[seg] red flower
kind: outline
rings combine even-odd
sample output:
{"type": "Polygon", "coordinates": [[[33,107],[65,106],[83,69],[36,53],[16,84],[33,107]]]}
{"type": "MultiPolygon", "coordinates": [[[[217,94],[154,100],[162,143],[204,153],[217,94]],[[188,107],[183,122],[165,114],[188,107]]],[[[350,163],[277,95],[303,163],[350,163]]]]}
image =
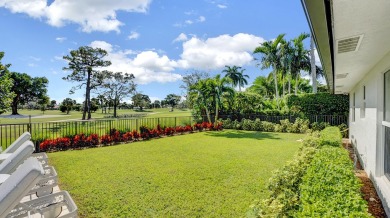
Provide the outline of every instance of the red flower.
{"type": "Polygon", "coordinates": [[[108,145],[112,143],[112,139],[110,135],[102,135],[100,139],[102,144],[104,145],[108,145]]]}
{"type": "Polygon", "coordinates": [[[131,141],[133,136],[131,132],[126,132],[126,133],[122,135],[122,137],[123,141],[127,142],[131,141]]]}

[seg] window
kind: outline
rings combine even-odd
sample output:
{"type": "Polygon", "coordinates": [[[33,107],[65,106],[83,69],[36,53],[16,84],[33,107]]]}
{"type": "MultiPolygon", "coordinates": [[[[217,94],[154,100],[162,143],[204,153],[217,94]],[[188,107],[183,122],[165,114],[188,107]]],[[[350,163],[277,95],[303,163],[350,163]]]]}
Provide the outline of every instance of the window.
{"type": "Polygon", "coordinates": [[[384,85],[384,120],[388,122],[390,122],[390,71],[386,73],[385,72],[384,85]]]}
{"type": "Polygon", "coordinates": [[[355,122],[355,105],[356,107],[355,102],[355,93],[353,93],[353,97],[352,102],[353,106],[352,104],[352,122],[355,122]]]}
{"type": "MultiPolygon", "coordinates": [[[[390,180],[390,127],[387,125],[383,125],[384,131],[384,173],[386,177],[390,180]]],[[[384,121],[389,122],[390,120],[390,71],[384,74],[384,121]]]]}

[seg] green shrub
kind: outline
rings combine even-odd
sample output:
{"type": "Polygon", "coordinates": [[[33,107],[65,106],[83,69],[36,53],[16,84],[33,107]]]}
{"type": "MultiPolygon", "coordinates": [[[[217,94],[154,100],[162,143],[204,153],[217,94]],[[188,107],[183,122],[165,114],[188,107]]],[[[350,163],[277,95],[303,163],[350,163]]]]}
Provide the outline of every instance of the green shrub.
{"type": "Polygon", "coordinates": [[[321,131],[320,140],[320,146],[328,145],[331,146],[338,147],[342,145],[342,137],[340,131],[338,127],[328,127],[321,131]]]}
{"type": "Polygon", "coordinates": [[[260,119],[257,118],[254,122],[253,125],[253,130],[256,131],[262,131],[263,130],[262,123],[260,120],[260,119]]]}
{"type": "Polygon", "coordinates": [[[316,94],[311,94],[291,95],[287,96],[287,103],[288,107],[293,109],[295,113],[302,113],[306,115],[322,114],[325,115],[347,115],[349,111],[349,95],[337,95],[326,93],[318,93],[316,94]]]}
{"type": "Polygon", "coordinates": [[[275,124],[274,129],[275,132],[283,132],[282,126],[279,124],[275,124]]]}
{"type": "Polygon", "coordinates": [[[243,130],[247,130],[248,131],[253,130],[253,121],[252,121],[248,119],[242,119],[241,124],[242,122],[242,128],[243,130]]]}
{"type": "Polygon", "coordinates": [[[353,170],[353,165],[348,155],[347,151],[341,148],[329,147],[328,146],[321,149],[314,157],[310,164],[299,188],[301,199],[300,197],[301,205],[299,211],[295,216],[298,217],[371,217],[367,212],[367,204],[362,198],[360,192],[360,187],[361,185],[355,176],[353,170]]]}
{"type": "Polygon", "coordinates": [[[327,127],[330,126],[330,123],[326,122],[313,122],[311,125],[311,129],[314,131],[321,131],[327,127]]]}
{"type": "Polygon", "coordinates": [[[297,118],[294,123],[294,124],[291,125],[290,128],[287,129],[288,132],[295,133],[306,133],[306,132],[309,128],[309,120],[305,119],[297,118]]]}
{"type": "Polygon", "coordinates": [[[270,192],[270,196],[258,204],[253,206],[247,216],[264,217],[290,217],[299,210],[299,186],[306,171],[309,166],[313,156],[317,151],[317,149],[310,147],[302,147],[292,161],[287,163],[282,169],[275,171],[268,184],[268,188],[270,192]]]}
{"type": "Polygon", "coordinates": [[[274,132],[275,130],[275,124],[271,122],[266,121],[262,121],[262,130],[266,132],[274,132]]]}
{"type": "Polygon", "coordinates": [[[289,129],[290,131],[292,125],[288,119],[284,119],[286,120],[280,120],[280,124],[281,132],[289,132],[289,129]]]}
{"type": "Polygon", "coordinates": [[[223,128],[228,129],[233,129],[233,123],[231,119],[229,118],[225,119],[227,120],[222,120],[223,126],[223,128]]]}
{"type": "Polygon", "coordinates": [[[341,124],[338,126],[342,135],[343,138],[348,138],[349,136],[348,130],[348,126],[347,125],[343,123],[344,124],[341,124]]]}

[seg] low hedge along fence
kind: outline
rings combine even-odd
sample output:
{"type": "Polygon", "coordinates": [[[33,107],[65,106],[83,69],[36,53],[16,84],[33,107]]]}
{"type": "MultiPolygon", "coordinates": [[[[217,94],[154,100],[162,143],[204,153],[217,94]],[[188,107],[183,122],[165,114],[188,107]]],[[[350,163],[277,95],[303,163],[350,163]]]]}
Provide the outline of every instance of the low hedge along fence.
{"type": "MultiPolygon", "coordinates": [[[[280,120],[279,123],[274,123],[266,121],[262,121],[258,118],[254,120],[246,119],[245,118],[240,121],[236,120],[233,121],[229,118],[225,120],[221,120],[225,129],[232,129],[254,131],[277,132],[300,133],[306,133],[314,131],[320,131],[325,129],[325,128],[330,126],[330,124],[326,122],[316,122],[310,123],[308,119],[297,118],[294,123],[290,122],[289,119],[280,120]]],[[[345,124],[341,124],[337,127],[341,130],[336,130],[340,133],[341,132],[343,137],[348,137],[348,126],[345,124]]]]}
{"type": "Polygon", "coordinates": [[[262,201],[255,203],[247,213],[247,217],[351,217],[371,217],[367,210],[367,204],[362,198],[360,191],[361,182],[354,176],[352,162],[349,158],[348,153],[345,149],[341,147],[341,137],[340,130],[336,127],[328,127],[319,133],[315,132],[309,135],[303,140],[303,144],[293,161],[288,162],[284,167],[276,171],[269,180],[268,189],[270,193],[269,197],[262,201]]]}

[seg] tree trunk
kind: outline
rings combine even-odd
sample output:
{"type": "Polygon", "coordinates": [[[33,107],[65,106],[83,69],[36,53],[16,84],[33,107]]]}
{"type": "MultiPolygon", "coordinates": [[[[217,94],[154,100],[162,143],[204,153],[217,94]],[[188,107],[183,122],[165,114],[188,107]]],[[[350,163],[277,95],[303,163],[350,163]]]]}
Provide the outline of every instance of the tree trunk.
{"type": "Polygon", "coordinates": [[[285,94],[285,85],[284,81],[285,81],[284,75],[282,75],[282,92],[283,90],[282,96],[286,95],[285,94]]]}
{"type": "Polygon", "coordinates": [[[205,107],[206,113],[209,123],[211,123],[210,113],[207,107],[205,107]]]}
{"type": "Polygon", "coordinates": [[[291,94],[291,74],[288,79],[288,93],[291,94]]]}
{"type": "Polygon", "coordinates": [[[298,73],[296,77],[295,90],[295,95],[297,95],[298,87],[299,75],[298,73]]]}
{"type": "Polygon", "coordinates": [[[86,102],[85,104],[86,108],[84,108],[83,118],[84,117],[85,119],[84,113],[88,112],[88,116],[87,118],[88,120],[91,119],[90,102],[90,83],[92,71],[92,69],[88,69],[88,73],[86,93],[86,102]]]}
{"type": "Polygon", "coordinates": [[[315,59],[314,50],[314,41],[313,37],[311,37],[310,50],[311,57],[310,59],[311,65],[311,69],[312,83],[313,93],[317,93],[317,88],[316,71],[315,59]]]}
{"type": "Polygon", "coordinates": [[[273,72],[274,81],[275,89],[275,95],[277,100],[279,98],[279,94],[277,84],[277,74],[276,76],[277,73],[276,68],[275,70],[275,66],[273,72]]]}
{"type": "Polygon", "coordinates": [[[216,107],[215,118],[214,123],[217,124],[217,122],[219,114],[219,105],[216,101],[216,107]]]}
{"type": "Polygon", "coordinates": [[[115,98],[114,102],[114,106],[113,104],[114,108],[114,118],[118,117],[117,116],[117,102],[115,98]]]}
{"type": "Polygon", "coordinates": [[[16,96],[13,100],[12,104],[11,105],[12,111],[12,115],[19,115],[17,111],[18,99],[16,96]]]}

